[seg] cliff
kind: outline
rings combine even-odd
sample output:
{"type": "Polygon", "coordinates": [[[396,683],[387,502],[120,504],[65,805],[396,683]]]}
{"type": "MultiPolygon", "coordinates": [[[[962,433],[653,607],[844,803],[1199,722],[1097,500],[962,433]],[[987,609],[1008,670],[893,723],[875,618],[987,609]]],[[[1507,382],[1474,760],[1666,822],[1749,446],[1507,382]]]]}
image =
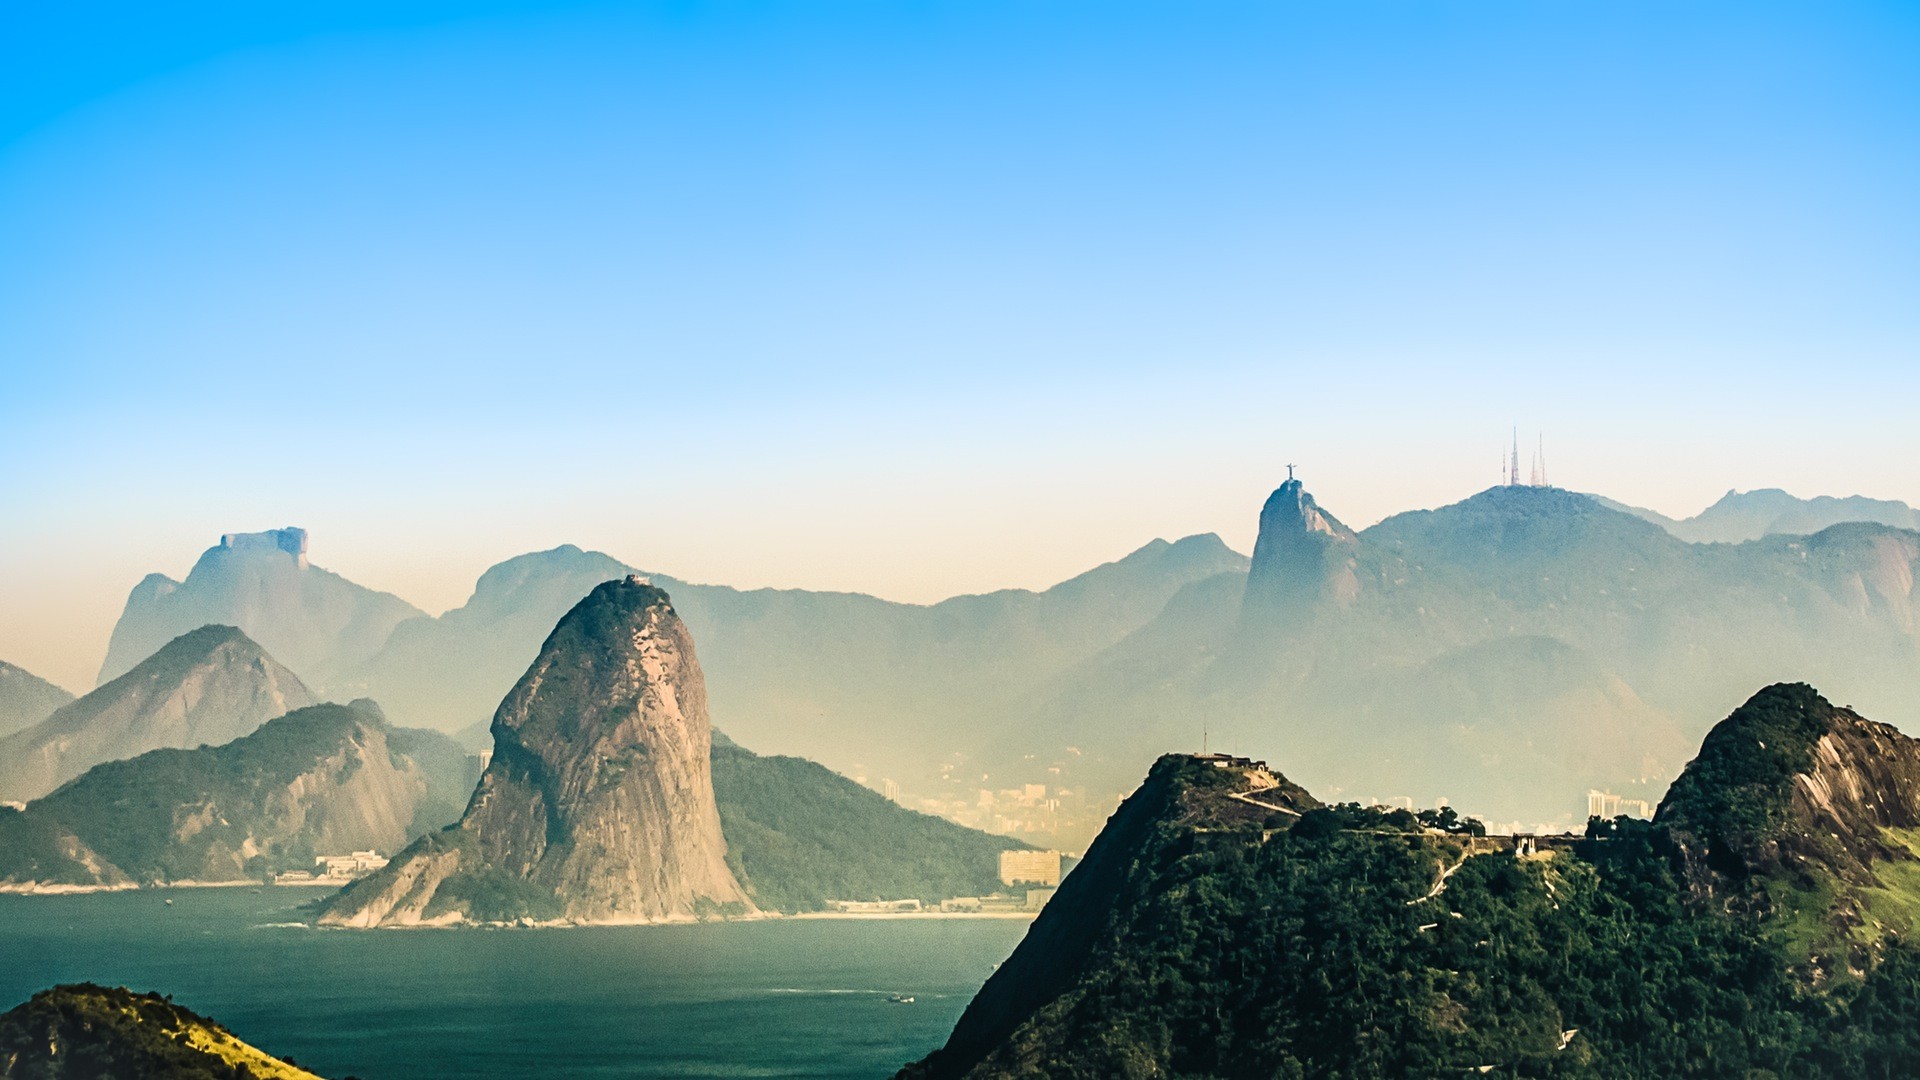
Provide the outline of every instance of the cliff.
{"type": "Polygon", "coordinates": [[[1778,921],[1817,967],[1860,962],[1862,948],[1914,930],[1913,892],[1920,887],[1920,741],[1829,702],[1806,684],[1777,684],[1761,690],[1707,734],[1700,751],[1664,797],[1655,819],[1681,853],[1693,889],[1705,898],[1778,921]]]}
{"type": "Polygon", "coordinates": [[[28,1080],[96,1080],[100,1078],[149,1078],[171,1080],[236,1077],[258,1080],[321,1080],[316,1075],[245,1043],[222,1026],[159,995],[85,983],[59,986],[33,995],[31,999],[0,1016],[0,1077],[28,1080]]]}
{"type": "Polygon", "coordinates": [[[100,675],[101,684],[118,677],[172,638],[204,624],[235,625],[314,684],[333,693],[348,688],[355,670],[383,646],[396,624],[424,614],[393,595],[365,588],[309,563],[306,530],[290,528],[257,533],[231,533],[203,553],[183,581],[176,582],[161,575],[150,575],[133,589],[114,628],[100,675]]]}
{"type": "Polygon", "coordinates": [[[1354,559],[1358,537],[1335,517],[1321,508],[1299,480],[1289,478],[1267,499],[1260,514],[1258,536],[1247,577],[1242,609],[1243,624],[1250,630],[1271,632],[1298,629],[1324,606],[1341,607],[1354,603],[1359,589],[1354,559]]]}
{"type": "Polygon", "coordinates": [[[314,856],[369,849],[389,853],[455,818],[474,775],[464,752],[436,733],[393,729],[369,701],[350,706],[322,705],[293,711],[226,745],[160,750],[98,766],[22,811],[0,810],[0,887],[111,886],[189,881],[260,881],[273,872],[312,869],[314,856]]]}
{"type": "Polygon", "coordinates": [[[0,800],[25,801],[38,798],[96,765],[137,756],[153,749],[219,745],[250,733],[267,720],[315,703],[315,697],[300,680],[235,627],[207,625],[183,634],[121,676],[61,708],[40,723],[0,740],[0,800]]]}
{"type": "Polygon", "coordinates": [[[726,846],[713,793],[705,687],[690,637],[664,592],[631,577],[601,584],[564,616],[494,716],[495,752],[458,824],[412,845],[383,870],[350,886],[322,907],[320,923],[358,927],[532,918],[584,923],[656,922],[755,910],[726,862],[726,846]]]}

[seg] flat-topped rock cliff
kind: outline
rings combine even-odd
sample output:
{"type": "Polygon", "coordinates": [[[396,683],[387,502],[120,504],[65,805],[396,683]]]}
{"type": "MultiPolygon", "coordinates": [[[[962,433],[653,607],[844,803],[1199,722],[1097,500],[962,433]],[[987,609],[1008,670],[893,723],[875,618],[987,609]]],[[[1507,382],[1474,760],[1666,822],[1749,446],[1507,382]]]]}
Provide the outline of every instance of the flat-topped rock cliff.
{"type": "Polygon", "coordinates": [[[397,624],[424,614],[398,597],[361,586],[310,563],[308,532],[292,527],[253,533],[228,533],[202,554],[182,582],[153,573],[134,587],[114,628],[99,680],[103,684],[127,671],[169,640],[205,623],[237,626],[324,692],[345,697],[357,669],[383,646],[397,624]]]}
{"type": "Polygon", "coordinates": [[[492,724],[495,752],[460,822],[409,847],[383,870],[351,886],[323,905],[320,923],[359,927],[532,919],[587,923],[640,923],[753,913],[754,907],[729,867],[712,785],[706,692],[691,638],[665,593],[634,576],[599,585],[560,620],[533,663],[499,707],[492,724]]]}

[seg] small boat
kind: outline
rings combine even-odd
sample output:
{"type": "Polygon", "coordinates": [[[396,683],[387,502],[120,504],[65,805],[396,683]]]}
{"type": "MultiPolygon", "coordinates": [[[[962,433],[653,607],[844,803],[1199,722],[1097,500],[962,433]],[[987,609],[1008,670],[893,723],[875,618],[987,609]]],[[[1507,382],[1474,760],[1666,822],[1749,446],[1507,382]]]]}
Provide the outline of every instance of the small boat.
{"type": "Polygon", "coordinates": [[[905,995],[894,993],[889,996],[888,1001],[895,1004],[911,1004],[915,1002],[915,998],[911,995],[905,995]]]}
{"type": "Polygon", "coordinates": [[[174,902],[172,898],[165,898],[164,901],[165,906],[173,906],[174,902]]]}

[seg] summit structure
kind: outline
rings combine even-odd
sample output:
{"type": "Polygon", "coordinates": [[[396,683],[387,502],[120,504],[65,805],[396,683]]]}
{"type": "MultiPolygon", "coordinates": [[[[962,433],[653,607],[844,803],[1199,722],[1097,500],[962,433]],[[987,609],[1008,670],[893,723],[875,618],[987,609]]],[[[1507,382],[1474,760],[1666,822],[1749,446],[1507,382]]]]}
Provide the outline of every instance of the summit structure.
{"type": "Polygon", "coordinates": [[[1324,600],[1339,605],[1352,603],[1359,586],[1352,570],[1356,533],[1318,505],[1289,465],[1289,477],[1267,500],[1260,513],[1258,537],[1247,578],[1243,600],[1243,621],[1251,628],[1274,628],[1305,617],[1324,600]]]}

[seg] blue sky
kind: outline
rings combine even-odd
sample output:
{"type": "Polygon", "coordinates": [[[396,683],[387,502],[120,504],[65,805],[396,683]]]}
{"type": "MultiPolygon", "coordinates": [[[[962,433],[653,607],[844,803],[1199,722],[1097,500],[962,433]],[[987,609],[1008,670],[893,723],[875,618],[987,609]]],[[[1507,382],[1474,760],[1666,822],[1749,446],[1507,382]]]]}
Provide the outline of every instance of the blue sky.
{"type": "Polygon", "coordinates": [[[1735,486],[1920,499],[1914,409],[1920,364],[1920,9],[1912,5],[1511,2],[969,3],[38,5],[0,9],[0,603],[0,655],[77,687],[87,684],[125,591],[149,569],[180,575],[219,532],[300,523],[314,531],[314,561],[437,610],[461,602],[481,568],[520,551],[572,541],[696,580],[855,589],[913,601],[1008,585],[1042,586],[1159,536],[1214,530],[1246,549],[1260,501],[1293,459],[1325,505],[1355,523],[1454,500],[1493,481],[1507,429],[1544,430],[1556,482],[1686,514],[1735,486]]]}

